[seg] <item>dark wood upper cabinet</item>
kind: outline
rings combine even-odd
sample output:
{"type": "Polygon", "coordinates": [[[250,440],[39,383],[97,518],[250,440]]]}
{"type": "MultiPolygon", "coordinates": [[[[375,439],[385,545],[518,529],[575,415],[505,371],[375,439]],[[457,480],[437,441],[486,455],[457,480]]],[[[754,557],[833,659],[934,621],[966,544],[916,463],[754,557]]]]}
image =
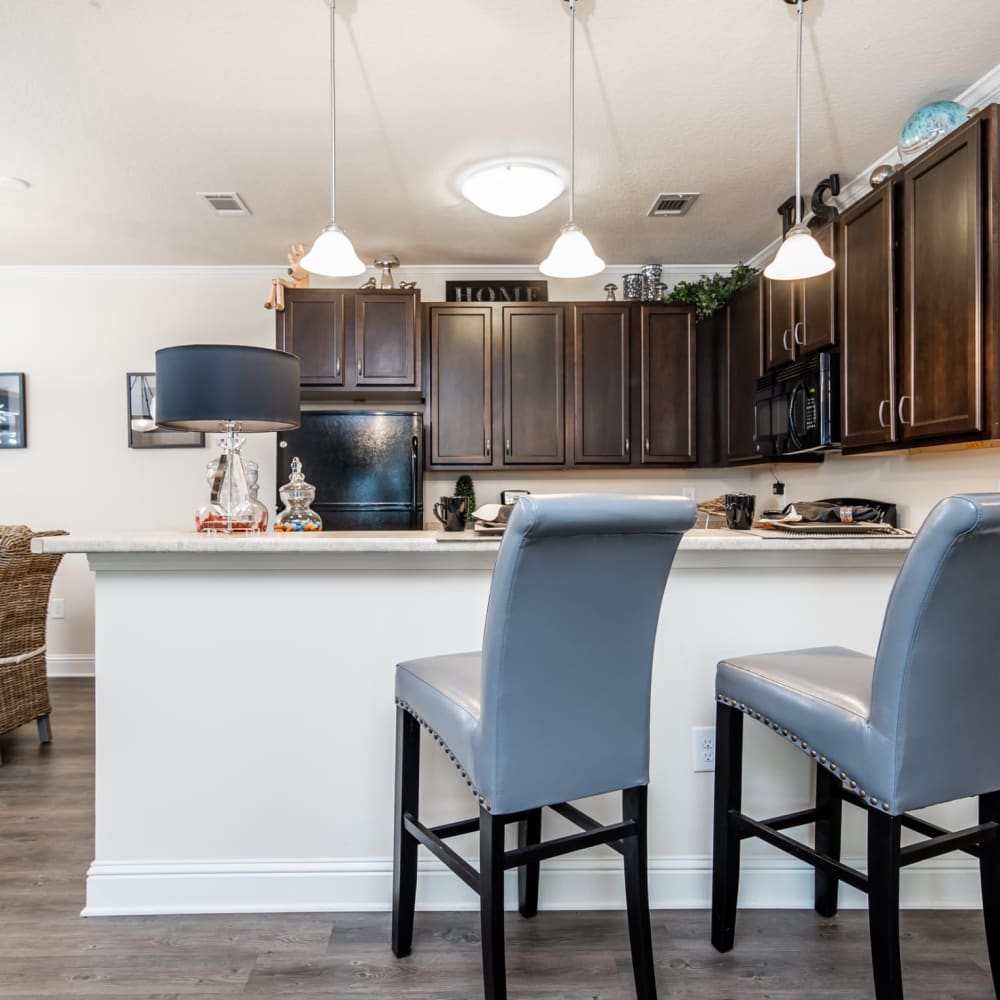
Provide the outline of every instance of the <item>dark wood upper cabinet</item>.
{"type": "Polygon", "coordinates": [[[640,389],[641,393],[641,463],[680,464],[693,464],[697,459],[696,406],[696,339],[694,311],[685,308],[645,306],[641,309],[640,357],[641,361],[640,389]]]}
{"type": "Polygon", "coordinates": [[[697,457],[699,467],[717,467],[725,464],[726,442],[726,374],[725,351],[727,310],[721,308],[696,324],[697,422],[697,457]]]}
{"type": "Polygon", "coordinates": [[[564,394],[565,372],[564,310],[562,305],[502,306],[502,394],[503,464],[527,464],[560,465],[565,463],[565,413],[564,394]]]}
{"type": "Polygon", "coordinates": [[[764,284],[775,285],[787,283],[769,281],[760,276],[735,295],[727,306],[726,315],[725,355],[726,457],[730,462],[744,461],[759,457],[755,436],[755,381],[762,373],[762,337],[765,326],[765,299],[764,284]]]}
{"type": "Polygon", "coordinates": [[[420,349],[417,318],[418,303],[415,294],[382,292],[360,293],[355,294],[355,328],[356,384],[360,386],[417,386],[420,368],[420,349]]]}
{"type": "Polygon", "coordinates": [[[630,305],[586,305],[573,306],[571,331],[573,363],[573,420],[574,462],[582,464],[628,464],[630,460],[630,305]]]}
{"type": "Polygon", "coordinates": [[[894,270],[896,230],[894,209],[896,186],[888,182],[874,193],[845,212],[839,221],[840,257],[838,265],[839,297],[839,335],[841,358],[842,445],[846,448],[889,444],[896,439],[895,351],[896,347],[895,287],[894,270]]]}
{"type": "Polygon", "coordinates": [[[765,286],[764,295],[766,302],[765,363],[769,370],[794,359],[795,353],[793,334],[795,323],[795,300],[798,282],[783,281],[760,278],[765,286]]]}
{"type": "Polygon", "coordinates": [[[345,385],[345,345],[344,328],[345,292],[340,290],[311,289],[287,291],[285,311],[277,313],[277,347],[300,357],[301,383],[304,387],[340,387],[345,385]]]}
{"type": "MultiPolygon", "coordinates": [[[[984,375],[983,276],[985,259],[982,131],[988,122],[981,119],[964,126],[904,170],[904,326],[901,337],[898,412],[902,440],[974,434],[984,428],[983,379],[984,375]]],[[[988,121],[995,126],[995,111],[988,121]]]]}
{"type": "MultiPolygon", "coordinates": [[[[837,342],[836,329],[836,268],[829,273],[795,283],[796,309],[792,331],[792,341],[797,358],[835,346],[837,342]]],[[[813,235],[826,255],[837,260],[836,228],[832,223],[813,231],[813,235]]]]}
{"type": "Polygon", "coordinates": [[[276,313],[276,346],[300,356],[301,385],[312,396],[386,397],[394,395],[412,398],[421,392],[423,376],[421,360],[422,351],[419,318],[420,291],[371,291],[308,288],[287,290],[285,297],[285,310],[276,313]],[[353,330],[353,337],[345,334],[345,330],[353,330]]]}
{"type": "Polygon", "coordinates": [[[428,312],[430,331],[430,464],[479,466],[492,464],[492,436],[493,310],[488,306],[470,306],[431,307],[428,312]]]}

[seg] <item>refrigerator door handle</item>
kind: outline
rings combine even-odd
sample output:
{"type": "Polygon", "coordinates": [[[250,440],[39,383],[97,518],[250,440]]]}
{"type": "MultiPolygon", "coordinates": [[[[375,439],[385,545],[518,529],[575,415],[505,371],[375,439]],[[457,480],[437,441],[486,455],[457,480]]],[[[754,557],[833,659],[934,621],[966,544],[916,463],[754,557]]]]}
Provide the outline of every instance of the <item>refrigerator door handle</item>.
{"type": "Polygon", "coordinates": [[[423,526],[417,523],[418,509],[422,506],[418,501],[418,483],[419,479],[418,470],[419,439],[415,434],[411,439],[411,497],[412,505],[411,526],[414,530],[418,530],[423,526]]]}

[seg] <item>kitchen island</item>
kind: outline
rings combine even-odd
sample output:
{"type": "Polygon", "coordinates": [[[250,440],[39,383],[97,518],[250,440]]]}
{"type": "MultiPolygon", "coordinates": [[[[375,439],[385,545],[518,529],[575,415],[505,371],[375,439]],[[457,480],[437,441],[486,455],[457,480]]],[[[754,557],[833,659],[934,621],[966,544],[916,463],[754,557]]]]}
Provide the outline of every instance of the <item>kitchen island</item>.
{"type": "MultiPolygon", "coordinates": [[[[479,647],[497,541],[445,539],[435,531],[235,537],[191,533],[56,537],[38,541],[44,551],[86,553],[96,578],[96,843],[83,914],[386,909],[390,906],[394,737],[393,667],[398,660],[479,647]]],[[[650,813],[650,888],[653,907],[708,905],[713,775],[693,772],[692,726],[712,726],[714,665],[724,655],[837,643],[873,652],[894,576],[910,542],[906,539],[775,539],[722,530],[694,531],[684,536],[663,601],[653,675],[650,813]]],[[[748,724],[745,806],[768,815],[802,807],[811,791],[811,770],[802,753],[748,724]]],[[[541,904],[551,908],[621,906],[620,858],[603,848],[543,865],[541,904]]],[[[746,848],[743,905],[811,906],[812,872],[762,846],[746,848]]],[[[979,879],[970,863],[941,858],[904,875],[904,901],[921,905],[977,905],[979,879]]],[[[426,740],[423,765],[424,815],[432,823],[474,815],[476,805],[440,749],[426,740]]],[[[426,855],[417,905],[426,908],[466,908],[477,904],[471,891],[426,855]]],[[[845,858],[856,862],[862,846],[860,818],[847,813],[845,858]]],[[[937,815],[958,825],[971,820],[965,802],[937,815]]],[[[600,819],[611,819],[614,800],[606,796],[587,805],[600,819]]],[[[545,836],[563,831],[561,819],[546,820],[545,836]]],[[[474,841],[456,840],[459,851],[474,857],[474,841]]],[[[845,906],[862,898],[845,889],[845,906]]]]}

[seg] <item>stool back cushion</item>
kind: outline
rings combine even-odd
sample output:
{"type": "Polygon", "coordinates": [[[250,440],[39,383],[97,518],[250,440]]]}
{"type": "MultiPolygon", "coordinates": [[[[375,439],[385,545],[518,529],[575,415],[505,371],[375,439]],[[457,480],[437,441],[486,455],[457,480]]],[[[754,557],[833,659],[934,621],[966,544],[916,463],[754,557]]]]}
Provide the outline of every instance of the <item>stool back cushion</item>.
{"type": "Polygon", "coordinates": [[[479,789],[496,813],[505,813],[648,783],[650,682],[654,642],[665,583],[682,533],[694,524],[695,504],[681,497],[604,495],[523,496],[515,506],[495,566],[485,627],[482,658],[482,706],[476,746],[479,789]]]}
{"type": "Polygon", "coordinates": [[[871,752],[884,758],[873,762],[886,779],[894,811],[902,811],[1000,789],[1000,740],[997,717],[1000,700],[1000,494],[956,495],[941,501],[927,518],[903,564],[890,597],[875,663],[872,692],[871,752]]]}

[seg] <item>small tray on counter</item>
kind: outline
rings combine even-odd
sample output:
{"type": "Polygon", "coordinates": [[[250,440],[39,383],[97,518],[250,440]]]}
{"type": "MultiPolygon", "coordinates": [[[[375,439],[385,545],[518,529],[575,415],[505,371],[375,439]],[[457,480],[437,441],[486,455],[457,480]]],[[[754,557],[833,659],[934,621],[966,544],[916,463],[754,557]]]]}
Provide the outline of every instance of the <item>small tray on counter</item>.
{"type": "Polygon", "coordinates": [[[913,538],[912,532],[879,523],[869,522],[773,522],[762,521],[754,523],[753,528],[759,537],[855,537],[878,538],[913,538]]]}

